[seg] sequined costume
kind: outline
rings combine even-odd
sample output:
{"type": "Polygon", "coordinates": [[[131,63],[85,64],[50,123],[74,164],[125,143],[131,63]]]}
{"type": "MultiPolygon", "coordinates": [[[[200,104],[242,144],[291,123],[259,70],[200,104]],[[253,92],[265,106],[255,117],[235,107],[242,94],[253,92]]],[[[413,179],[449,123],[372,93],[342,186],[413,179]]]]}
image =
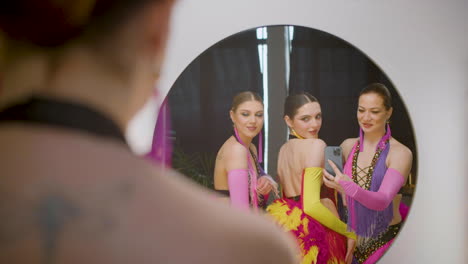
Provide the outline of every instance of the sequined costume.
{"type": "MultiPolygon", "coordinates": [[[[394,170],[386,168],[386,159],[390,149],[389,139],[391,134],[387,133],[381,140],[376,149],[371,165],[365,171],[357,166],[357,160],[360,150],[360,140],[358,140],[352,149],[344,167],[344,174],[352,176],[353,182],[347,183],[358,185],[361,191],[370,194],[376,194],[382,190],[389,181],[390,178],[385,175],[391,175],[393,181],[397,180],[393,189],[387,203],[379,206],[370,206],[369,204],[375,202],[370,199],[367,203],[362,200],[358,201],[357,197],[351,197],[346,190],[348,207],[347,210],[348,226],[359,236],[357,246],[354,253],[353,264],[363,263],[370,264],[375,263],[389,247],[400,230],[401,223],[394,225],[389,225],[393,217],[393,199],[397,192],[404,182],[401,178],[404,178],[394,170]]],[[[402,216],[406,216],[407,211],[404,207],[400,209],[402,216]]]]}

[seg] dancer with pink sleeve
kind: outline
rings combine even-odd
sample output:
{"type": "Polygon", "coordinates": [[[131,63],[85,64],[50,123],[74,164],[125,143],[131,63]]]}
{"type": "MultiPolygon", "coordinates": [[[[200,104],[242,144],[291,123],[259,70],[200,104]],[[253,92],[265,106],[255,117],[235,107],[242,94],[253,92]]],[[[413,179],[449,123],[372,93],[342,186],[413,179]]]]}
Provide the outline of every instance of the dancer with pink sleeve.
{"type": "Polygon", "coordinates": [[[233,135],[226,140],[220,149],[217,154],[214,173],[214,187],[216,191],[226,196],[232,206],[238,208],[245,210],[263,208],[270,192],[277,189],[277,184],[272,178],[264,173],[259,164],[262,160],[262,135],[264,106],[262,100],[258,94],[248,91],[237,94],[233,99],[230,112],[230,117],[233,124],[233,135]],[[259,134],[259,146],[258,150],[251,140],[259,134]]]}
{"type": "Polygon", "coordinates": [[[407,213],[407,207],[400,203],[401,197],[398,193],[406,181],[411,169],[412,161],[412,152],[405,146],[392,137],[388,120],[392,116],[391,95],[387,88],[383,84],[375,83],[363,89],[360,94],[357,116],[360,127],[360,137],[347,139],[341,145],[346,162],[342,174],[330,160],[330,164],[334,169],[337,176],[334,177],[325,171],[323,179],[326,186],[333,188],[344,194],[347,214],[347,226],[358,234],[358,242],[354,254],[353,263],[359,263],[371,264],[379,260],[391,244],[401,227],[402,222],[407,213]]]}

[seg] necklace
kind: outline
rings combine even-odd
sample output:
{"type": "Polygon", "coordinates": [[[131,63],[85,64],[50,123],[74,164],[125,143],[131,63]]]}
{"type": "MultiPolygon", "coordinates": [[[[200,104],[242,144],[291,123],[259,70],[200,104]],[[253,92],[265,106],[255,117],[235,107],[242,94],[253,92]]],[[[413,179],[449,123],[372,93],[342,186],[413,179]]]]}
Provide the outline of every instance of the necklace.
{"type": "Polygon", "coordinates": [[[254,161],[255,168],[258,176],[260,176],[261,172],[259,166],[259,165],[257,157],[251,148],[249,148],[249,151],[254,161]]]}
{"type": "MultiPolygon", "coordinates": [[[[261,176],[261,172],[258,161],[257,157],[251,148],[250,147],[248,148],[251,156],[252,156],[257,174],[257,177],[259,177],[261,176]]],[[[263,207],[265,205],[264,203],[264,199],[263,195],[259,195],[257,196],[258,200],[258,205],[259,207],[263,207]]],[[[253,175],[249,177],[249,186],[251,186],[251,181],[254,176],[255,175],[253,175]]],[[[252,202],[252,197],[251,200],[252,202]]]]}
{"type": "Polygon", "coordinates": [[[379,146],[376,150],[368,170],[366,174],[363,176],[358,175],[357,170],[357,161],[359,153],[360,145],[361,141],[358,141],[357,145],[353,154],[352,171],[353,181],[361,187],[365,189],[365,190],[369,190],[371,185],[372,177],[375,166],[386,144],[388,144],[389,140],[387,139],[383,145],[384,146],[379,146]]]}

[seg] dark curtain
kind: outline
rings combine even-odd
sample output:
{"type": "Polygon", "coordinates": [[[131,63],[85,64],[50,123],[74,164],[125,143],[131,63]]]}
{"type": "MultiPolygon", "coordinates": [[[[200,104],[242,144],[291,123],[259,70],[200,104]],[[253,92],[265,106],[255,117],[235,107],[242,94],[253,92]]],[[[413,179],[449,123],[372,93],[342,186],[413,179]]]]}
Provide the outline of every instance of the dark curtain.
{"type": "Polygon", "coordinates": [[[172,115],[172,126],[175,133],[175,143],[191,153],[203,151],[208,152],[216,152],[222,144],[232,133],[232,123],[229,117],[229,112],[232,99],[235,94],[247,90],[257,92],[262,96],[262,75],[260,71],[256,34],[254,30],[250,30],[234,35],[216,44],[203,53],[188,66],[177,80],[168,95],[170,99],[170,107],[172,115]]]}
{"type": "MultiPolygon", "coordinates": [[[[263,97],[262,74],[260,70],[258,51],[258,44],[267,42],[257,39],[256,30],[252,29],[231,36],[215,44],[200,55],[184,70],[171,89],[168,95],[171,114],[172,139],[174,147],[173,160],[191,164],[193,168],[204,167],[204,173],[198,170],[182,171],[188,174],[204,174],[211,178],[216,153],[223,143],[232,133],[232,124],[229,118],[229,112],[232,98],[236,93],[247,90],[257,92],[263,97]],[[197,158],[208,154],[204,159],[197,158]]],[[[358,136],[359,129],[356,117],[358,97],[360,90],[372,82],[380,82],[386,85],[392,94],[394,111],[391,120],[391,125],[393,136],[413,151],[414,159],[412,172],[414,179],[416,174],[417,155],[413,130],[407,110],[394,86],[380,69],[359,50],[348,43],[327,33],[313,29],[295,26],[290,59],[289,93],[307,91],[318,98],[322,106],[323,122],[320,137],[329,145],[338,145],[346,138],[358,136]]],[[[269,153],[270,157],[278,153],[269,153]]]]}

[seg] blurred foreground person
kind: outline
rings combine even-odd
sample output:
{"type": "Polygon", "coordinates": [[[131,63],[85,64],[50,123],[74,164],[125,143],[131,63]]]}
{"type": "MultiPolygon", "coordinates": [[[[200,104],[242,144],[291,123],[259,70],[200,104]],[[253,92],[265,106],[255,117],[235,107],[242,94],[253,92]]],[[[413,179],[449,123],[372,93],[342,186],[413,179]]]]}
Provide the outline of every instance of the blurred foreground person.
{"type": "Polygon", "coordinates": [[[1,69],[3,81],[0,96],[0,166],[1,170],[0,193],[0,263],[258,263],[294,263],[297,252],[292,241],[272,224],[259,216],[232,209],[211,197],[175,173],[168,171],[162,176],[161,170],[131,152],[123,135],[129,121],[154,92],[153,87],[162,64],[173,0],[61,1],[17,0],[0,2],[0,28],[2,32],[1,69]]]}

